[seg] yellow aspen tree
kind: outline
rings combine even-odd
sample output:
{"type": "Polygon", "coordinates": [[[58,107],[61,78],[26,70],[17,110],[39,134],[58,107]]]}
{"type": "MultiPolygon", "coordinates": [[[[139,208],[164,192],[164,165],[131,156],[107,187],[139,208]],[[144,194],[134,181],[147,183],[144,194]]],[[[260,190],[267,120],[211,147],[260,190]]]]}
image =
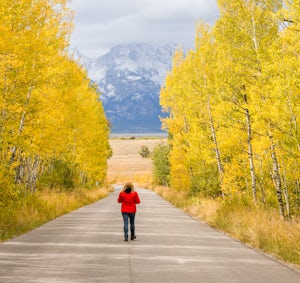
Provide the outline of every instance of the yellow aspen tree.
{"type": "Polygon", "coordinates": [[[110,153],[110,149],[108,143],[109,128],[108,123],[105,117],[103,107],[99,100],[99,95],[95,88],[83,81],[81,87],[85,91],[78,91],[77,101],[84,101],[84,103],[80,103],[77,108],[80,112],[72,112],[77,114],[78,123],[78,127],[76,127],[75,136],[76,145],[74,144],[76,148],[76,152],[75,156],[77,165],[79,164],[81,180],[82,184],[86,185],[87,182],[92,183],[96,182],[101,183],[105,180],[107,167],[106,162],[110,153]],[[89,120],[89,124],[85,122],[89,120]]]}
{"type": "Polygon", "coordinates": [[[52,162],[56,160],[61,160],[72,167],[73,175],[78,175],[77,179],[81,178],[82,184],[87,185],[89,179],[89,184],[101,183],[105,180],[106,170],[106,161],[109,156],[110,150],[108,144],[109,127],[99,98],[99,94],[88,78],[86,72],[75,62],[70,61],[67,57],[63,59],[55,75],[52,72],[53,86],[55,86],[51,92],[44,95],[43,108],[45,110],[40,113],[39,120],[44,128],[43,135],[39,140],[41,144],[40,148],[46,148],[49,150],[45,154],[45,158],[47,162],[45,166],[51,171],[52,162]]]}
{"type": "Polygon", "coordinates": [[[230,72],[225,80],[227,90],[226,99],[230,102],[237,113],[241,113],[239,124],[241,131],[246,138],[245,143],[245,148],[248,157],[251,188],[253,201],[257,202],[257,176],[255,168],[255,150],[253,146],[254,133],[256,130],[257,121],[254,113],[261,110],[256,108],[257,90],[263,88],[263,70],[265,62],[268,61],[268,56],[267,49],[277,35],[278,27],[273,20],[273,15],[278,7],[280,1],[238,0],[231,1],[219,0],[218,3],[221,15],[216,24],[215,31],[216,39],[226,58],[225,60],[231,65],[230,72]]]}
{"type": "Polygon", "coordinates": [[[300,175],[299,168],[299,143],[300,139],[298,127],[299,105],[299,94],[300,80],[299,75],[300,67],[299,60],[300,46],[299,41],[300,37],[299,30],[300,26],[299,21],[299,15],[300,3],[296,1],[286,1],[286,3],[277,14],[281,26],[278,38],[270,47],[270,54],[271,60],[267,70],[268,83],[266,84],[267,90],[264,96],[264,103],[266,107],[264,115],[262,115],[262,119],[265,123],[265,131],[269,133],[270,147],[270,154],[273,161],[272,172],[273,181],[276,191],[281,216],[290,217],[290,213],[295,213],[299,207],[299,179],[300,175]],[[291,206],[294,208],[292,212],[291,206]]]}
{"type": "Polygon", "coordinates": [[[218,101],[215,84],[216,75],[215,71],[215,55],[212,37],[208,26],[203,24],[199,24],[197,33],[196,44],[196,50],[188,52],[184,60],[181,53],[175,54],[175,60],[172,72],[168,77],[166,81],[166,86],[161,93],[161,103],[165,110],[170,113],[170,117],[164,120],[171,136],[171,151],[170,155],[171,171],[171,184],[175,187],[182,188],[184,183],[184,188],[197,193],[208,194],[217,196],[221,189],[222,177],[224,172],[217,134],[218,122],[214,121],[216,117],[215,113],[219,112],[216,106],[218,101]],[[219,178],[215,176],[219,174],[219,178]]]}
{"type": "MultiPolygon", "coordinates": [[[[34,120],[37,105],[39,102],[39,88],[44,82],[44,74],[42,71],[53,58],[55,54],[66,47],[65,40],[65,32],[64,21],[67,17],[66,13],[60,5],[64,5],[65,1],[35,1],[23,0],[21,1],[5,1],[1,7],[1,13],[7,15],[3,24],[10,36],[7,40],[7,45],[5,49],[1,50],[3,59],[1,64],[4,69],[5,76],[3,79],[5,86],[5,107],[2,111],[9,119],[9,123],[4,127],[10,134],[10,152],[6,152],[11,168],[15,168],[15,178],[17,182],[21,182],[21,175],[25,172],[22,166],[22,161],[29,156],[31,148],[31,138],[27,134],[30,129],[30,121],[34,120]]],[[[33,160],[37,160],[37,157],[29,157],[33,160]]],[[[26,166],[31,170],[31,166],[26,166]]]]}
{"type": "Polygon", "coordinates": [[[170,154],[170,185],[176,189],[188,190],[191,185],[190,175],[188,163],[188,156],[189,144],[188,140],[189,128],[188,122],[186,118],[186,111],[185,107],[187,102],[185,94],[185,83],[183,82],[185,77],[183,70],[183,65],[184,60],[183,56],[183,52],[180,50],[175,53],[173,60],[173,70],[167,75],[165,87],[161,89],[160,103],[164,111],[169,112],[169,117],[163,119],[163,127],[168,129],[170,137],[169,141],[171,149],[170,154]]]}
{"type": "Polygon", "coordinates": [[[186,148],[186,169],[188,173],[190,185],[190,190],[192,194],[200,192],[207,192],[206,188],[204,184],[207,178],[204,178],[203,174],[203,165],[205,162],[205,156],[201,155],[202,149],[205,149],[204,142],[201,147],[200,145],[204,138],[203,132],[199,127],[199,119],[200,115],[197,111],[197,106],[198,102],[195,98],[195,89],[192,82],[192,78],[195,71],[196,71],[194,61],[194,52],[188,52],[184,61],[181,66],[181,71],[182,71],[180,83],[183,91],[180,101],[183,115],[183,119],[181,121],[181,126],[183,127],[184,139],[181,144],[186,148]]]}
{"type": "MultiPolygon", "coordinates": [[[[219,122],[215,113],[220,109],[216,111],[219,99],[217,91],[216,68],[216,62],[217,64],[216,55],[217,55],[214,44],[214,39],[210,27],[200,22],[197,27],[196,40],[195,39],[196,47],[195,55],[193,59],[193,68],[194,72],[191,75],[193,90],[192,100],[194,101],[195,112],[200,114],[200,119],[199,123],[201,123],[198,127],[206,128],[206,132],[205,139],[207,140],[208,148],[207,154],[204,155],[209,163],[214,159],[218,169],[219,181],[219,187],[222,192],[223,197],[224,195],[222,189],[222,182],[224,173],[224,169],[217,131],[219,122]],[[215,153],[213,158],[211,153],[215,153]]],[[[206,143],[203,140],[199,145],[200,146],[206,143]]]]}
{"type": "Polygon", "coordinates": [[[74,169],[74,175],[79,174],[76,170],[83,164],[89,164],[83,170],[93,184],[95,180],[103,182],[105,178],[106,166],[106,160],[109,154],[107,121],[96,89],[92,86],[85,72],[74,62],[68,58],[67,50],[71,28],[71,12],[67,9],[65,0],[27,0],[11,1],[3,0],[0,7],[0,92],[0,121],[1,141],[0,145],[1,155],[1,174],[6,175],[5,170],[14,174],[14,181],[24,185],[28,191],[34,192],[36,188],[36,182],[45,171],[51,171],[55,160],[60,161],[64,164],[74,169]],[[76,154],[76,140],[81,138],[80,133],[83,138],[76,154]],[[90,120],[91,127],[86,127],[86,120],[90,120]],[[80,156],[79,152],[90,153],[80,156]],[[76,117],[77,111],[83,112],[76,117]],[[88,150],[93,150],[93,154],[88,150]]]}

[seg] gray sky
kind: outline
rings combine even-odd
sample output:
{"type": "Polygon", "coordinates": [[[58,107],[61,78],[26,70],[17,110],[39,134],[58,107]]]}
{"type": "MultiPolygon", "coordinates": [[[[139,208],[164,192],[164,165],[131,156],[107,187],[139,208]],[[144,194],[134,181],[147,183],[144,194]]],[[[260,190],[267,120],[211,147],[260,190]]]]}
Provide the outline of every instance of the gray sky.
{"type": "Polygon", "coordinates": [[[75,11],[75,16],[74,20],[75,26],[73,34],[71,38],[71,47],[76,48],[85,55],[89,57],[97,57],[108,51],[112,47],[119,44],[138,43],[163,44],[168,43],[174,43],[189,49],[194,47],[195,29],[195,24],[201,19],[208,23],[213,24],[218,17],[217,0],[72,0],[70,4],[71,9],[75,11]]]}

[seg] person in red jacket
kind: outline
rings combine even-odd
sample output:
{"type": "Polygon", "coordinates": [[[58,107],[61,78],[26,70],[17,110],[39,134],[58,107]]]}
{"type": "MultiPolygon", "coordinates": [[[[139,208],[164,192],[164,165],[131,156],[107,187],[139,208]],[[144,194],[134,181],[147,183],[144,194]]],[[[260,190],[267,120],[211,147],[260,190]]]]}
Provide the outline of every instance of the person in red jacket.
{"type": "Polygon", "coordinates": [[[120,193],[118,198],[118,202],[122,204],[121,207],[121,212],[123,217],[124,227],[124,240],[128,242],[128,219],[130,219],[131,240],[134,240],[136,238],[135,231],[135,224],[136,204],[140,204],[140,201],[138,193],[134,191],[134,187],[132,183],[128,182],[124,185],[123,189],[120,193]]]}

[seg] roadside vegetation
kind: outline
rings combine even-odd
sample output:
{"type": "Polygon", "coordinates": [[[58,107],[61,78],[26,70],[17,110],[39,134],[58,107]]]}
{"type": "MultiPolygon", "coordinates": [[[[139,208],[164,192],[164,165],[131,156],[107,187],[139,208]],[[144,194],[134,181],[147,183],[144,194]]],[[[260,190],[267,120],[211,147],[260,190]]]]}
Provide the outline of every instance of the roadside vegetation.
{"type": "Polygon", "coordinates": [[[196,49],[190,51],[185,55],[180,50],[174,55],[173,67],[166,78],[165,87],[161,89],[160,99],[162,107],[169,115],[163,121],[163,125],[169,132],[170,158],[170,183],[173,188],[202,194],[209,197],[233,198],[237,195],[252,199],[253,204],[261,205],[267,208],[276,208],[280,216],[288,220],[300,216],[300,132],[298,128],[300,107],[299,98],[300,76],[295,76],[295,71],[300,69],[299,53],[300,1],[245,1],[237,0],[231,1],[219,0],[220,16],[213,27],[200,22],[197,28],[195,43],[196,49]]]}
{"type": "Polygon", "coordinates": [[[250,246],[267,253],[277,259],[293,265],[299,269],[300,267],[300,246],[295,243],[300,243],[300,225],[299,221],[288,221],[282,220],[275,209],[266,209],[261,206],[254,206],[250,199],[246,199],[243,197],[236,197],[233,199],[225,201],[221,199],[206,198],[195,195],[191,195],[186,192],[181,191],[177,191],[168,187],[156,186],[152,189],[176,206],[192,216],[207,223],[211,226],[250,246]]]}
{"type": "Polygon", "coordinates": [[[2,208],[0,214],[0,241],[8,240],[23,233],[35,228],[47,222],[81,207],[89,204],[101,199],[109,194],[111,190],[109,187],[103,187],[99,188],[90,189],[84,188],[78,188],[71,191],[59,190],[60,189],[38,191],[36,193],[21,197],[14,201],[12,205],[2,208]]]}
{"type": "Polygon", "coordinates": [[[32,1],[27,0],[11,1],[3,0],[0,9],[0,24],[1,28],[0,39],[0,239],[6,239],[37,226],[62,214],[102,197],[107,189],[97,190],[91,188],[105,186],[107,166],[107,160],[111,153],[108,142],[109,128],[97,89],[89,79],[85,70],[70,56],[68,47],[72,26],[72,14],[65,0],[46,1],[42,0],[32,1]]]}
{"type": "Polygon", "coordinates": [[[174,56],[172,69],[168,74],[160,95],[160,103],[166,113],[166,118],[162,119],[163,126],[169,134],[168,143],[170,150],[168,156],[170,171],[156,179],[156,184],[163,184],[166,179],[170,188],[160,188],[159,192],[173,203],[217,228],[244,242],[292,263],[300,264],[300,182],[300,142],[299,119],[300,105],[299,101],[300,77],[296,71],[300,69],[299,52],[300,6],[298,1],[267,1],[222,0],[218,2],[220,16],[213,26],[202,22],[197,25],[195,44],[195,49],[185,53],[179,49],[174,56]]]}

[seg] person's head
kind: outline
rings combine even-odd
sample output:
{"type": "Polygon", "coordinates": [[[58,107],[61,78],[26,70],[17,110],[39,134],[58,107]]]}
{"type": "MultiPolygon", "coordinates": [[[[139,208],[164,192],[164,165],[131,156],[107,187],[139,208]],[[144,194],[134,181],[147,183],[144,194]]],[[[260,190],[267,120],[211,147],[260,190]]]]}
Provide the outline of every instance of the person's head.
{"type": "Polygon", "coordinates": [[[132,183],[131,182],[127,182],[127,184],[126,182],[123,189],[126,193],[130,193],[134,191],[134,187],[132,183]]]}

